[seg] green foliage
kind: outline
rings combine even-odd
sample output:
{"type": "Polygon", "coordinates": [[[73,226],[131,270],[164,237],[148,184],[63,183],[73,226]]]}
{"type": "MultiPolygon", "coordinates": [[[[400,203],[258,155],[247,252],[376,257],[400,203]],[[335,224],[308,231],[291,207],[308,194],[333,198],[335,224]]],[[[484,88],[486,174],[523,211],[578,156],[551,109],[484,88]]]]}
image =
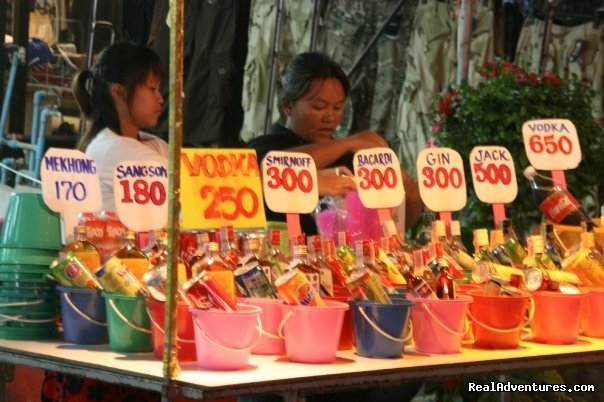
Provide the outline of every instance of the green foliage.
{"type": "Polygon", "coordinates": [[[597,207],[600,203],[599,196],[602,183],[598,173],[604,171],[604,133],[592,116],[592,91],[574,76],[564,81],[549,71],[540,76],[527,72],[508,62],[488,62],[481,72],[484,78],[475,88],[466,82],[435,99],[433,112],[434,122],[432,130],[440,146],[450,147],[458,151],[464,159],[469,202],[460,215],[460,219],[469,227],[483,227],[492,226],[492,214],[489,205],[480,202],[473,191],[468,160],[471,149],[478,145],[497,145],[506,147],[514,157],[518,183],[518,195],[514,203],[506,205],[506,213],[514,222],[516,227],[528,230],[531,224],[540,221],[541,215],[532,199],[528,183],[521,173],[529,163],[525,153],[521,129],[524,122],[531,119],[564,118],[571,120],[576,126],[582,149],[582,161],[578,168],[566,173],[568,188],[578,198],[591,197],[597,207]]]}

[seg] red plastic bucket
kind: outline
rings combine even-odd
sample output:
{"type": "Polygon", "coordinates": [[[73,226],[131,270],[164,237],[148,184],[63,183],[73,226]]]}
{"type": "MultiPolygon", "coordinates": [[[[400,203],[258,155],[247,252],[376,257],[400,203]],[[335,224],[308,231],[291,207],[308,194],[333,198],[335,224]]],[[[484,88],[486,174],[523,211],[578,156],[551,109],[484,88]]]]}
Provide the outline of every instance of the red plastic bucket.
{"type": "Polygon", "coordinates": [[[588,291],[588,293],[583,305],[582,320],[582,330],[584,335],[591,337],[604,338],[604,313],[604,288],[583,288],[588,291]]]}
{"type": "Polygon", "coordinates": [[[334,301],[326,301],[324,307],[296,305],[281,305],[283,312],[283,319],[279,326],[279,335],[285,337],[286,355],[288,359],[295,362],[320,364],[333,362],[336,357],[345,311],[350,308],[347,304],[334,301]]]}
{"type": "MultiPolygon", "coordinates": [[[[177,335],[177,356],[179,361],[194,361],[196,358],[196,354],[194,330],[191,314],[187,305],[184,303],[179,302],[177,306],[176,337],[177,335]]],[[[159,359],[163,358],[165,303],[160,301],[152,300],[147,300],[148,313],[151,321],[151,326],[154,355],[159,359]]]]}
{"type": "Polygon", "coordinates": [[[468,316],[471,320],[474,338],[474,346],[481,348],[494,349],[509,349],[518,347],[523,329],[530,321],[532,310],[527,321],[527,313],[531,308],[532,304],[529,294],[514,296],[495,296],[487,295],[481,290],[467,292],[474,299],[469,307],[468,316]]]}
{"type": "Polygon", "coordinates": [[[467,331],[467,319],[466,315],[469,305],[472,301],[472,297],[465,295],[458,295],[455,300],[426,299],[410,296],[407,298],[415,303],[411,310],[411,316],[413,331],[413,336],[417,351],[426,353],[447,354],[458,353],[461,348],[462,340],[467,331]]]}
{"type": "Polygon", "coordinates": [[[535,313],[531,325],[534,341],[552,344],[571,344],[576,343],[579,331],[581,321],[582,305],[587,296],[587,293],[573,294],[564,294],[557,292],[538,291],[531,294],[535,304],[535,313]]]}
{"type": "MultiPolygon", "coordinates": [[[[354,323],[353,325],[352,309],[345,310],[341,333],[338,346],[338,350],[347,350],[351,349],[355,346],[354,323]]],[[[341,302],[347,304],[350,298],[349,294],[342,296],[325,297],[322,299],[329,301],[334,301],[341,302]]]]}
{"type": "Polygon", "coordinates": [[[251,351],[260,341],[262,330],[260,316],[263,310],[256,306],[238,304],[239,310],[235,311],[227,311],[214,309],[204,310],[196,308],[189,308],[193,316],[198,364],[201,368],[216,370],[236,370],[248,367],[249,358],[251,351]]]}
{"type": "Polygon", "coordinates": [[[278,335],[278,328],[283,316],[281,307],[282,301],[274,299],[254,298],[242,298],[238,300],[243,303],[259,307],[262,311],[261,317],[262,327],[262,335],[258,345],[252,349],[252,354],[267,355],[281,355],[285,354],[285,342],[283,338],[278,335]]]}

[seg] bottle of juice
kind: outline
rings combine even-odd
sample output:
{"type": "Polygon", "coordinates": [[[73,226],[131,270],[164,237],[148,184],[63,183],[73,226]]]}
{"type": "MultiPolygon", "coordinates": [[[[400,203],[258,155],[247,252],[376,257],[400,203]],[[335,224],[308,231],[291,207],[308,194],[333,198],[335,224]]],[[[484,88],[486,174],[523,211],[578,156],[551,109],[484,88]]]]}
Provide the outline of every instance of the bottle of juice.
{"type": "Polygon", "coordinates": [[[87,236],[87,230],[86,226],[76,226],[74,233],[74,241],[64,247],[62,251],[65,253],[72,252],[85,264],[92,273],[96,272],[101,267],[101,254],[95,245],[88,241],[87,236]]]}
{"type": "Polygon", "coordinates": [[[141,282],[143,275],[149,271],[152,267],[147,257],[143,251],[136,246],[136,239],[135,232],[131,231],[127,231],[124,237],[125,246],[115,254],[116,256],[135,277],[141,282]]]}

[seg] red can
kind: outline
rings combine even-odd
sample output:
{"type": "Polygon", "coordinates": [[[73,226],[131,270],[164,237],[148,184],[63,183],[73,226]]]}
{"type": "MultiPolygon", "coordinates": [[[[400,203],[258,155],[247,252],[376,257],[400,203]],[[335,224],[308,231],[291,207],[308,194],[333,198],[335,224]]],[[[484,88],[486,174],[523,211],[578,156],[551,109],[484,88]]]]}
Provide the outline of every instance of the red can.
{"type": "Polygon", "coordinates": [[[237,311],[238,309],[234,299],[223,289],[215,279],[204,270],[201,270],[195,277],[189,280],[183,285],[183,289],[188,299],[196,308],[207,309],[214,306],[227,311],[237,311]]]}

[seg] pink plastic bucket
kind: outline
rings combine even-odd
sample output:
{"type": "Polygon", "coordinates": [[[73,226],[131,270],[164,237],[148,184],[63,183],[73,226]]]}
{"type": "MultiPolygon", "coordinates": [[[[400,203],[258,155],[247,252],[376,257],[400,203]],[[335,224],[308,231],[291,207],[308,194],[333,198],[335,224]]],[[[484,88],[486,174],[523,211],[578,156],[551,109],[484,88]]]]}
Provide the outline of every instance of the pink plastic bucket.
{"type": "Polygon", "coordinates": [[[588,293],[583,305],[582,320],[582,330],[584,335],[591,337],[604,338],[604,320],[602,319],[604,316],[604,288],[587,288],[588,293]]]}
{"type": "MultiPolygon", "coordinates": [[[[354,327],[352,315],[352,310],[350,309],[344,312],[344,316],[340,338],[338,346],[338,350],[347,350],[352,349],[355,345],[354,327]]],[[[350,297],[349,293],[348,295],[342,296],[324,297],[324,300],[331,301],[336,301],[348,304],[350,297]]]]}
{"type": "Polygon", "coordinates": [[[324,307],[293,305],[282,305],[283,318],[279,326],[279,335],[285,337],[286,355],[288,359],[295,362],[320,364],[325,363],[330,363],[335,360],[345,313],[349,308],[347,304],[334,301],[326,301],[324,307]]]}
{"type": "MultiPolygon", "coordinates": [[[[194,361],[196,358],[194,327],[189,308],[185,303],[178,303],[177,308],[176,333],[177,356],[179,361],[194,361]]],[[[159,359],[163,358],[165,303],[155,300],[148,299],[147,304],[149,317],[151,321],[151,328],[152,334],[154,355],[159,359]]]]}
{"type": "Polygon", "coordinates": [[[472,297],[464,295],[458,295],[455,300],[426,299],[410,296],[407,298],[415,303],[411,310],[411,317],[413,329],[413,336],[417,351],[427,353],[433,353],[446,354],[457,353],[461,348],[462,339],[467,331],[467,322],[466,315],[468,307],[472,300],[472,297]]]}
{"type": "Polygon", "coordinates": [[[530,309],[531,304],[531,300],[528,294],[513,296],[496,296],[486,295],[482,290],[467,292],[473,299],[468,312],[468,316],[471,320],[474,337],[474,344],[476,347],[489,349],[510,349],[518,347],[523,329],[528,323],[527,313],[530,309]]]}
{"type": "Polygon", "coordinates": [[[214,309],[205,310],[189,308],[193,316],[198,364],[201,368],[216,370],[235,370],[247,367],[252,349],[258,344],[262,331],[260,317],[262,311],[259,307],[239,304],[239,310],[232,312],[214,309]]]}
{"type": "Polygon", "coordinates": [[[571,344],[576,343],[579,331],[581,320],[582,306],[587,297],[587,293],[573,294],[564,294],[557,292],[538,291],[532,294],[535,306],[535,312],[531,325],[534,341],[552,344],[571,344]]]}
{"type": "Polygon", "coordinates": [[[252,349],[252,354],[267,355],[281,355],[285,354],[285,340],[278,335],[278,328],[283,316],[281,307],[282,303],[281,300],[258,298],[242,298],[238,300],[243,303],[261,308],[262,336],[257,346],[252,349]]]}

